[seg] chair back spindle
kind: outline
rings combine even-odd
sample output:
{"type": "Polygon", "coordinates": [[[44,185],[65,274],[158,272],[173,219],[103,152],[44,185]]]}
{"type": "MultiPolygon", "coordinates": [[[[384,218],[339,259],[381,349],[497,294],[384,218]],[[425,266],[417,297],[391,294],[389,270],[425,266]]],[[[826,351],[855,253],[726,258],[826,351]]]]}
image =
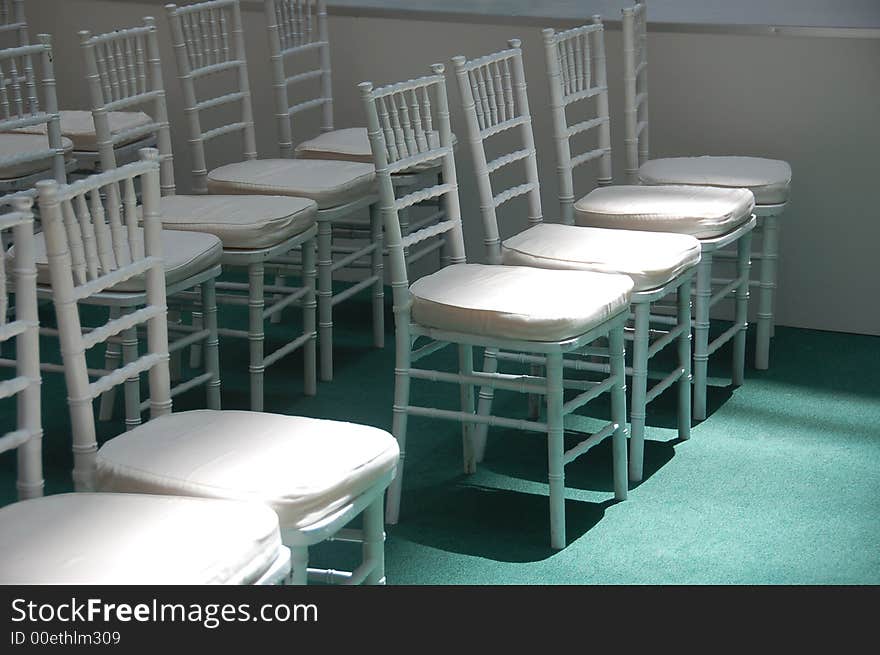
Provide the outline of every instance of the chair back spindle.
{"type": "Polygon", "coordinates": [[[36,289],[36,273],[33,225],[32,198],[20,194],[0,199],[0,233],[5,237],[12,232],[12,239],[0,238],[0,243],[14,242],[14,262],[9,266],[6,248],[0,245],[0,343],[12,342],[15,347],[15,361],[8,363],[15,368],[15,376],[0,381],[0,399],[5,403],[14,398],[16,403],[16,428],[0,436],[0,452],[17,450],[17,482],[18,498],[22,500],[43,496],[41,400],[40,395],[39,332],[36,289]],[[11,290],[15,295],[14,310],[10,310],[8,295],[11,290]]]}
{"type": "Polygon", "coordinates": [[[37,183],[39,204],[43,225],[67,388],[73,438],[74,468],[73,477],[77,490],[93,490],[97,447],[92,402],[102,393],[148,371],[151,419],[171,412],[165,280],[162,258],[158,152],[154,149],[143,149],[140,161],[63,186],[51,180],[37,183]],[[80,320],[78,303],[136,276],[143,276],[146,290],[145,306],[84,333],[80,320]],[[86,351],[114,336],[146,323],[147,353],[91,382],[86,363],[86,351]],[[135,185],[138,181],[141,189],[143,229],[139,230],[135,185]]]}
{"type": "Polygon", "coordinates": [[[530,226],[542,222],[542,213],[536,153],[529,110],[520,39],[511,39],[509,49],[469,61],[461,55],[453,58],[465,114],[466,135],[472,152],[479,193],[481,214],[484,222],[484,240],[490,263],[501,264],[501,241],[497,213],[498,207],[515,198],[525,196],[528,202],[527,221],[530,226]],[[509,130],[518,130],[520,148],[487,162],[486,140],[509,130]],[[525,169],[525,183],[497,191],[491,176],[502,169],[521,161],[525,169]]]}

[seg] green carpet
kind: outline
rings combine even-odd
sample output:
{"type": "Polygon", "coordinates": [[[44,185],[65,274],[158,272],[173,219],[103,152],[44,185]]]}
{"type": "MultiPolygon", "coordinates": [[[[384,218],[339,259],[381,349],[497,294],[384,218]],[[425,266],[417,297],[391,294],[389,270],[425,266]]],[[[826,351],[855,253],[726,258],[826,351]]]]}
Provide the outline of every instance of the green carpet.
{"type": "MultiPolygon", "coordinates": [[[[401,522],[388,528],[387,569],[389,584],[707,584],[880,584],[880,338],[779,327],[773,345],[771,371],[758,372],[748,366],[746,384],[738,389],[710,389],[710,418],[694,427],[691,440],[679,443],[674,427],[674,389],[649,408],[645,481],[631,489],[628,501],[614,502],[611,491],[610,450],[607,442],[567,467],[567,549],[550,550],[546,474],[546,441],[538,435],[491,429],[486,460],[475,476],[461,474],[461,429],[451,422],[411,419],[401,522]]],[[[301,358],[297,353],[267,371],[265,410],[366,423],[390,428],[393,361],[393,334],[389,307],[385,350],[371,349],[366,295],[336,307],[336,380],[319,384],[317,398],[302,397],[301,358]]],[[[47,492],[70,490],[68,421],[62,375],[46,374],[43,389],[47,492]]],[[[225,340],[221,342],[224,408],[247,408],[247,342],[225,340]]],[[[457,390],[450,385],[415,382],[413,401],[431,400],[451,409],[457,405],[457,390]]],[[[331,544],[316,548],[313,559],[318,565],[352,560],[351,546],[331,544]]],[[[0,503],[13,500],[14,456],[0,456],[0,503]]],[[[499,394],[497,410],[523,416],[525,407],[520,395],[499,394]]],[[[176,400],[176,410],[203,407],[203,393],[197,389],[176,400]]],[[[123,425],[119,419],[99,426],[103,439],[119,432],[123,425]]],[[[453,365],[454,352],[436,354],[432,363],[453,365]]],[[[57,346],[44,340],[44,358],[57,358],[57,346]]],[[[270,347],[277,346],[281,327],[273,326],[268,333],[270,347]]],[[[11,422],[11,408],[2,406],[4,428],[11,422]]],[[[589,411],[604,415],[608,407],[599,405],[589,411]]],[[[726,375],[723,364],[711,374],[726,375]]],[[[750,333],[748,361],[754,356],[750,333]]]]}

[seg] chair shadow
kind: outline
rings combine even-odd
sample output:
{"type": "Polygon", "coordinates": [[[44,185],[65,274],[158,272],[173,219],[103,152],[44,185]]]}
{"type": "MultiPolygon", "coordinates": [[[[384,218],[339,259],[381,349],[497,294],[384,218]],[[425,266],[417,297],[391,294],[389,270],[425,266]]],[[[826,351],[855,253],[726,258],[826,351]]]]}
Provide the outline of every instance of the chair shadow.
{"type": "MultiPolygon", "coordinates": [[[[388,528],[390,539],[402,539],[449,552],[514,563],[536,562],[546,559],[558,552],[550,547],[549,505],[547,496],[462,483],[458,483],[433,490],[429,493],[408,494],[406,510],[399,524],[388,528]]],[[[619,502],[611,499],[598,503],[567,499],[565,503],[566,530],[569,544],[583,536],[602,519],[607,508],[619,502]]]]}

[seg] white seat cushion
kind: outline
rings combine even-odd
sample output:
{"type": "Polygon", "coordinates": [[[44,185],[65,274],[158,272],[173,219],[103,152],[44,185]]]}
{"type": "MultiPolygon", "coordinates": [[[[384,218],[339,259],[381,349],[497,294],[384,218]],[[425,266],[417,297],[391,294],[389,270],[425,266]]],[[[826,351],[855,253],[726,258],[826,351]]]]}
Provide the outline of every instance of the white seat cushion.
{"type": "Polygon", "coordinates": [[[639,180],[644,184],[678,184],[751,189],[758,205],[786,203],[789,195],[792,172],[788,162],[764,158],[731,156],[700,156],[689,157],[664,158],[647,161],[638,171],[639,180]]]}
{"type": "Polygon", "coordinates": [[[100,490],[214,497],[262,502],[276,510],[282,528],[305,528],[330,515],[375,486],[387,474],[395,468],[399,455],[396,439],[383,430],[358,424],[256,412],[199,410],[173,414],[150,421],[105,443],[97,454],[97,481],[100,490]]]}
{"type": "MultiPolygon", "coordinates": [[[[92,112],[84,110],[60,110],[60,123],[62,136],[70,140],[77,151],[94,153],[98,151],[97,139],[92,112]]],[[[143,112],[120,112],[112,111],[107,113],[111,134],[115,134],[152,123],[151,117],[143,112]]],[[[39,125],[20,128],[16,131],[35,134],[46,134],[48,129],[45,123],[39,125]]],[[[123,139],[116,147],[146,138],[143,136],[123,139]]]]}
{"type": "Polygon", "coordinates": [[[153,585],[249,584],[257,581],[279,555],[281,545],[277,515],[262,505],[229,501],[133,494],[68,493],[14,503],[0,510],[0,584],[153,585]]]}
{"type": "Polygon", "coordinates": [[[162,224],[167,229],[206,232],[219,237],[226,249],[258,249],[273,246],[305,231],[314,224],[318,205],[312,200],[304,198],[276,196],[208,195],[175,195],[161,198],[162,224]]]}
{"type": "Polygon", "coordinates": [[[630,277],[592,272],[475,264],[456,264],[442,269],[417,281],[410,286],[413,321],[425,326],[474,335],[547,342],[560,341],[581,335],[615,315],[628,306],[633,285],[630,277]]]}
{"type": "MultiPolygon", "coordinates": [[[[223,253],[221,241],[215,235],[193,232],[162,230],[162,245],[166,282],[168,286],[219,264],[223,253]]],[[[34,244],[37,269],[37,283],[43,285],[50,285],[51,281],[44,233],[36,233],[34,244]]],[[[140,274],[116,285],[107,291],[116,292],[139,292],[145,290],[145,277],[140,274]]],[[[13,247],[11,256],[15,257],[13,247]]]]}
{"type": "MultiPolygon", "coordinates": [[[[346,128],[323,133],[315,138],[300,143],[295,150],[296,156],[303,159],[341,160],[373,164],[373,160],[367,128],[346,128]]],[[[440,161],[434,161],[419,165],[407,170],[418,171],[438,167],[440,161]]],[[[438,131],[431,131],[428,136],[429,141],[433,138],[439,144],[438,131]]],[[[451,139],[454,147],[457,140],[453,133],[451,139]]]]}
{"type": "Polygon", "coordinates": [[[728,189],[709,187],[668,185],[660,186],[616,185],[596,189],[575,203],[575,224],[583,226],[688,234],[700,239],[713,238],[729,232],[750,219],[754,204],[754,195],[747,189],[728,189]]]}
{"type": "Polygon", "coordinates": [[[544,268],[592,271],[627,275],[633,280],[635,292],[661,287],[698,263],[701,255],[701,246],[697,238],[687,235],[607,229],[543,223],[532,227],[502,243],[503,263],[507,265],[530,266],[544,268]]]}
{"type": "MultiPolygon", "coordinates": [[[[48,137],[44,134],[8,133],[0,133],[0,179],[13,179],[52,169],[52,159],[54,155],[48,153],[40,159],[8,165],[2,163],[2,159],[14,157],[33,152],[49,151],[48,137]]],[[[62,145],[66,159],[68,160],[73,150],[73,142],[69,139],[62,136],[62,145]]]]}
{"type": "Polygon", "coordinates": [[[320,209],[336,207],[356,200],[375,192],[375,172],[372,164],[338,161],[320,160],[267,159],[248,161],[230,164],[215,169],[208,174],[207,184],[210,192],[216,194],[251,194],[297,196],[313,199],[320,209]]]}

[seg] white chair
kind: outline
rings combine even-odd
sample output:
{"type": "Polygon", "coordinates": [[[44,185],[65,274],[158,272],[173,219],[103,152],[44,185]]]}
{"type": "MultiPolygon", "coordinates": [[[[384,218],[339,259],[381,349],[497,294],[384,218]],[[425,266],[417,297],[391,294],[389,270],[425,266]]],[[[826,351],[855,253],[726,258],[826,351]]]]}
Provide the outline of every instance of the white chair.
{"type": "MultiPolygon", "coordinates": [[[[774,327],[774,294],[777,284],[779,217],[787,206],[792,174],[789,164],[784,161],[764,158],[735,156],[708,156],[649,159],[647,56],[647,28],[646,7],[643,2],[623,9],[624,74],[626,169],[628,179],[631,184],[674,184],[742,188],[749,188],[755,197],[756,232],[761,235],[759,250],[751,255],[760,262],[757,279],[750,284],[758,287],[758,296],[755,368],[763,371],[769,367],[770,342],[774,327]]],[[[714,257],[723,260],[735,258],[735,254],[720,251],[714,257]]],[[[719,279],[719,283],[728,283],[727,279],[719,279]]]]}
{"type": "Polygon", "coordinates": [[[384,322],[381,218],[372,206],[376,203],[374,170],[370,164],[334,160],[258,159],[240,5],[238,0],[214,0],[178,8],[167,4],[172,39],[177,57],[178,76],[182,86],[193,162],[194,189],[196,193],[284,195],[310,198],[318,203],[317,270],[318,335],[320,352],[319,377],[331,381],[333,374],[332,320],[333,306],[372,286],[372,321],[374,345],[381,348],[384,343],[384,322]],[[333,224],[348,218],[370,207],[371,239],[366,247],[333,261],[333,224]],[[241,134],[243,160],[207,170],[205,143],[224,134],[241,134]],[[333,294],[333,273],[367,256],[371,257],[371,274],[345,290],[333,294]],[[198,100],[196,84],[206,77],[223,71],[237,73],[231,93],[219,94],[217,79],[209,91],[213,97],[198,100]],[[203,123],[212,120],[206,111],[229,105],[238,106],[238,121],[204,130],[203,123]]]}
{"type": "Polygon", "coordinates": [[[264,401],[263,382],[265,369],[299,348],[304,348],[304,394],[316,394],[316,369],[315,248],[317,203],[307,198],[233,195],[176,195],[171,141],[157,32],[154,18],[146,17],[144,25],[100,35],[80,32],[83,57],[97,133],[102,168],[107,171],[117,167],[115,137],[106,115],[115,107],[142,107],[156,119],[149,127],[155,132],[159,150],[162,196],[160,204],[163,227],[167,230],[184,230],[214,235],[222,241],[223,249],[221,260],[224,268],[247,270],[248,283],[218,281],[217,286],[219,304],[248,305],[248,330],[219,328],[221,336],[245,339],[249,342],[250,409],[262,411],[264,401]],[[270,353],[265,352],[264,323],[294,303],[302,304],[303,331],[270,353]],[[303,282],[301,286],[265,285],[265,269],[299,247],[303,251],[302,264],[303,282]],[[98,64],[99,49],[118,52],[122,70],[141,71],[136,87],[133,80],[127,91],[113,86],[113,78],[98,64]],[[135,49],[125,46],[132,41],[145,44],[143,48],[135,49]],[[266,307],[267,293],[274,297],[266,307]]]}
{"type": "MultiPolygon", "coordinates": [[[[582,226],[628,230],[677,233],[698,238],[701,253],[695,276],[693,364],[693,419],[706,419],[709,357],[728,341],[733,340],[732,381],[735,387],[744,381],[745,346],[749,292],[748,285],[751,232],[755,224],[752,214],[754,198],[750,190],[668,185],[653,187],[635,185],[611,185],[611,151],[603,27],[597,15],[591,24],[563,32],[544,31],[546,60],[551,93],[551,111],[557,155],[562,221],[582,226]],[[720,248],[734,243],[738,253],[736,279],[728,281],[713,294],[711,287],[715,252],[720,248]],[[709,342],[709,309],[732,293],[736,299],[734,325],[709,342]],[[579,199],[574,192],[574,173],[576,168],[591,161],[597,162],[599,187],[579,199]],[[596,131],[595,146],[579,154],[572,154],[590,131],[596,131]]],[[[681,320],[675,316],[664,315],[655,307],[655,313],[641,318],[657,325],[674,325],[681,320]]],[[[637,339],[636,346],[640,351],[646,345],[637,339]]]]}
{"type": "Polygon", "coordinates": [[[17,368],[15,377],[0,382],[0,399],[5,405],[16,403],[17,428],[0,437],[0,451],[17,450],[19,502],[0,508],[0,584],[232,584],[273,583],[285,580],[290,568],[290,551],[282,545],[277,516],[267,508],[256,503],[129,494],[72,493],[43,497],[39,354],[35,256],[33,238],[32,199],[26,196],[0,199],[4,210],[10,203],[13,210],[0,212],[0,233],[13,232],[17,252],[13,264],[7,269],[5,248],[0,253],[0,343],[15,342],[17,368]],[[7,287],[15,293],[15,319],[6,323],[7,287]]]}
{"type": "MultiPolygon", "coordinates": [[[[100,171],[95,127],[89,110],[63,110],[58,111],[62,137],[68,153],[72,153],[69,173],[81,175],[100,171]]],[[[137,128],[142,128],[153,120],[143,112],[112,111],[107,117],[114,133],[126,133],[125,137],[119,137],[115,140],[117,149],[116,158],[121,164],[137,160],[137,153],[142,147],[155,147],[155,137],[146,131],[137,132],[137,128]]],[[[4,44],[12,43],[14,47],[29,45],[29,32],[23,0],[1,0],[0,5],[0,37],[4,44]]],[[[107,70],[118,76],[119,83],[128,84],[128,76],[119,59],[125,54],[108,50],[101,53],[100,62],[107,70]]],[[[47,135],[45,125],[33,125],[18,130],[26,133],[47,135]]],[[[143,43],[131,42],[133,48],[143,47],[143,43]]]]}
{"type": "MultiPolygon", "coordinates": [[[[334,129],[329,33],[325,0],[264,0],[264,10],[267,22],[273,81],[280,138],[280,150],[283,157],[293,156],[304,159],[326,159],[373,163],[366,127],[334,129]],[[321,108],[320,135],[294,144],[291,119],[301,112],[321,108]],[[303,69],[311,65],[317,53],[318,68],[288,75],[288,68],[303,69]],[[309,84],[320,90],[309,98],[309,84]]],[[[394,174],[394,184],[404,192],[424,185],[423,179],[430,176],[442,183],[441,168],[429,162],[394,174]]],[[[443,220],[443,206],[430,199],[415,206],[428,208],[428,213],[412,221],[409,208],[400,212],[403,235],[443,220]]],[[[413,264],[439,249],[441,261],[445,258],[442,239],[437,239],[418,251],[407,252],[408,263],[413,264]]],[[[344,237],[370,236],[360,223],[354,222],[345,228],[334,229],[334,233],[344,237]]]]}
{"type": "Polygon", "coordinates": [[[305,583],[310,572],[332,581],[377,583],[384,581],[382,497],[393,475],[398,456],[397,442],[384,430],[347,423],[252,412],[200,410],[171,414],[165,290],[162,262],[158,155],[154,150],[146,150],[146,161],[121,167],[59,189],[55,182],[40,182],[39,197],[49,249],[54,296],[61,334],[74,445],[74,478],[77,488],[116,492],[205,497],[262,502],[277,513],[284,540],[293,552],[293,581],[305,583]],[[69,235],[77,226],[65,226],[60,207],[80,196],[138,179],[142,187],[144,248],[131,248],[129,264],[84,283],[77,282],[71,264],[69,235]],[[108,441],[97,449],[92,400],[106,389],[147,371],[149,378],[151,421],[108,441]],[[141,309],[84,336],[80,326],[79,303],[98,290],[135,275],[146,280],[146,302],[141,309]],[[147,323],[147,351],[125,366],[92,383],[87,376],[85,352],[88,347],[135,322],[147,323]],[[307,569],[309,545],[336,537],[363,542],[364,563],[350,574],[307,569]],[[363,513],[362,529],[341,531],[344,525],[363,513]]]}
{"type": "Polygon", "coordinates": [[[55,88],[51,40],[50,35],[40,34],[40,44],[28,45],[0,50],[0,146],[0,195],[30,190],[37,180],[52,178],[64,182],[68,171],[73,169],[74,161],[70,158],[73,148],[72,143],[61,135],[55,88]],[[33,130],[39,133],[26,133],[33,130]]]}
{"type": "MultiPolygon", "coordinates": [[[[646,405],[672,385],[678,383],[678,435],[682,441],[690,437],[691,403],[690,298],[691,281],[700,258],[700,243],[692,236],[543,223],[537,161],[519,39],[509,41],[510,49],[468,61],[462,55],[454,58],[472,158],[475,169],[489,263],[622,274],[631,277],[634,287],[631,300],[634,316],[632,374],[629,479],[636,482],[642,479],[646,405]],[[649,359],[674,342],[677,346],[677,367],[659,376],[660,382],[647,389],[649,359]],[[505,205],[508,225],[517,213],[507,202],[525,197],[528,228],[502,240],[499,229],[499,215],[505,205]],[[677,298],[676,323],[664,331],[651,326],[651,307],[657,300],[677,298]],[[495,175],[503,171],[512,174],[521,166],[524,170],[526,183],[505,189],[495,175]],[[487,151],[498,137],[509,131],[505,145],[515,140],[518,150],[507,150],[490,161],[487,151]]],[[[584,28],[569,32],[555,44],[552,54],[556,67],[551,77],[551,107],[561,107],[564,92],[586,96],[594,94],[590,72],[593,64],[587,44],[596,29],[584,28]],[[563,70],[558,67],[557,52],[565,55],[567,65],[563,70]]],[[[584,370],[606,371],[609,365],[581,360],[566,363],[584,370]]],[[[569,136],[606,123],[590,122],[561,130],[569,136]]],[[[493,368],[508,354],[500,351],[486,361],[493,368]]],[[[480,397],[487,413],[493,397],[489,388],[480,397]]]]}
{"type": "Polygon", "coordinates": [[[549,469],[551,546],[558,549],[566,546],[564,466],[607,437],[613,438],[614,493],[618,500],[627,496],[623,326],[628,312],[632,282],[628,277],[580,271],[564,271],[508,266],[466,264],[443,64],[434,64],[430,76],[375,89],[369,81],[360,84],[366,108],[371,146],[378,178],[391,270],[396,330],[396,350],[393,433],[401,447],[398,472],[387,498],[386,521],[395,524],[399,517],[408,416],[414,415],[462,422],[465,472],[476,470],[475,427],[481,423],[547,434],[549,469]],[[476,413],[474,403],[474,385],[545,396],[547,420],[524,420],[476,413]],[[611,373],[599,384],[564,377],[563,354],[583,351],[601,336],[610,338],[611,373]],[[514,351],[546,366],[546,377],[473,371],[473,347],[514,351]],[[410,284],[403,250],[444,233],[451,264],[410,284]],[[414,378],[458,385],[461,393],[461,411],[410,404],[410,383],[414,378]],[[590,432],[575,411],[604,392],[611,392],[613,420],[565,452],[563,430],[590,432]],[[415,202],[432,196],[445,201],[446,217],[442,222],[402,237],[397,212],[415,202]],[[396,198],[392,178],[394,171],[432,160],[441,162],[444,182],[396,198]],[[458,348],[458,372],[413,367],[414,363],[452,343],[458,348]],[[432,124],[438,132],[438,140],[428,139],[432,124]]]}
{"type": "MultiPolygon", "coordinates": [[[[48,37],[41,35],[41,44],[0,51],[0,71],[27,71],[26,75],[6,74],[0,97],[15,100],[6,104],[8,116],[0,122],[0,129],[41,125],[46,129],[50,143],[56,146],[60,141],[51,45],[48,37]],[[42,92],[43,103],[23,102],[23,98],[36,98],[38,86],[42,92]],[[30,62],[38,54],[42,65],[35,69],[30,62]]],[[[73,256],[77,275],[84,278],[94,275],[97,270],[123,263],[118,245],[127,239],[127,225],[136,206],[135,189],[115,186],[110,190],[115,204],[112,213],[106,214],[94,198],[80,198],[77,205],[65,205],[66,220],[87,222],[92,226],[91,239],[78,244],[73,256]]],[[[173,303],[178,307],[188,308],[190,301],[185,292],[210,286],[220,272],[220,244],[218,238],[208,235],[187,232],[162,237],[166,243],[166,272],[173,303]]],[[[188,330],[183,326],[175,329],[176,336],[185,333],[175,340],[171,350],[175,352],[192,343],[206,342],[208,346],[204,372],[174,385],[174,395],[200,385],[206,385],[208,407],[220,409],[220,383],[216,343],[216,323],[204,329],[188,330]]],[[[0,147],[0,171],[29,162],[53,163],[50,176],[63,184],[66,174],[60,147],[7,155],[0,147]]],[[[130,311],[142,301],[143,287],[134,279],[92,298],[93,303],[107,307],[114,316],[130,311]]],[[[38,296],[49,299],[52,295],[43,233],[37,235],[35,243],[38,275],[38,296]]],[[[140,423],[140,403],[137,384],[133,381],[125,387],[126,422],[131,427],[140,423]]],[[[127,330],[122,337],[122,359],[130,358],[137,350],[137,332],[127,330]]],[[[63,366],[42,361],[42,370],[60,372],[63,366]]],[[[35,174],[21,180],[31,185],[47,174],[35,174]]],[[[204,309],[216,316],[213,300],[208,299],[204,309]]],[[[10,134],[15,137],[45,140],[46,136],[10,134]]],[[[32,196],[35,192],[31,186],[16,192],[32,196]]],[[[112,406],[112,397],[104,398],[107,413],[112,406]]],[[[43,327],[43,334],[58,334],[53,328],[43,327]]],[[[0,360],[0,366],[15,366],[14,361],[0,360]]],[[[116,365],[112,357],[107,368],[116,365]]],[[[110,351],[118,345],[115,338],[110,351]]]]}

